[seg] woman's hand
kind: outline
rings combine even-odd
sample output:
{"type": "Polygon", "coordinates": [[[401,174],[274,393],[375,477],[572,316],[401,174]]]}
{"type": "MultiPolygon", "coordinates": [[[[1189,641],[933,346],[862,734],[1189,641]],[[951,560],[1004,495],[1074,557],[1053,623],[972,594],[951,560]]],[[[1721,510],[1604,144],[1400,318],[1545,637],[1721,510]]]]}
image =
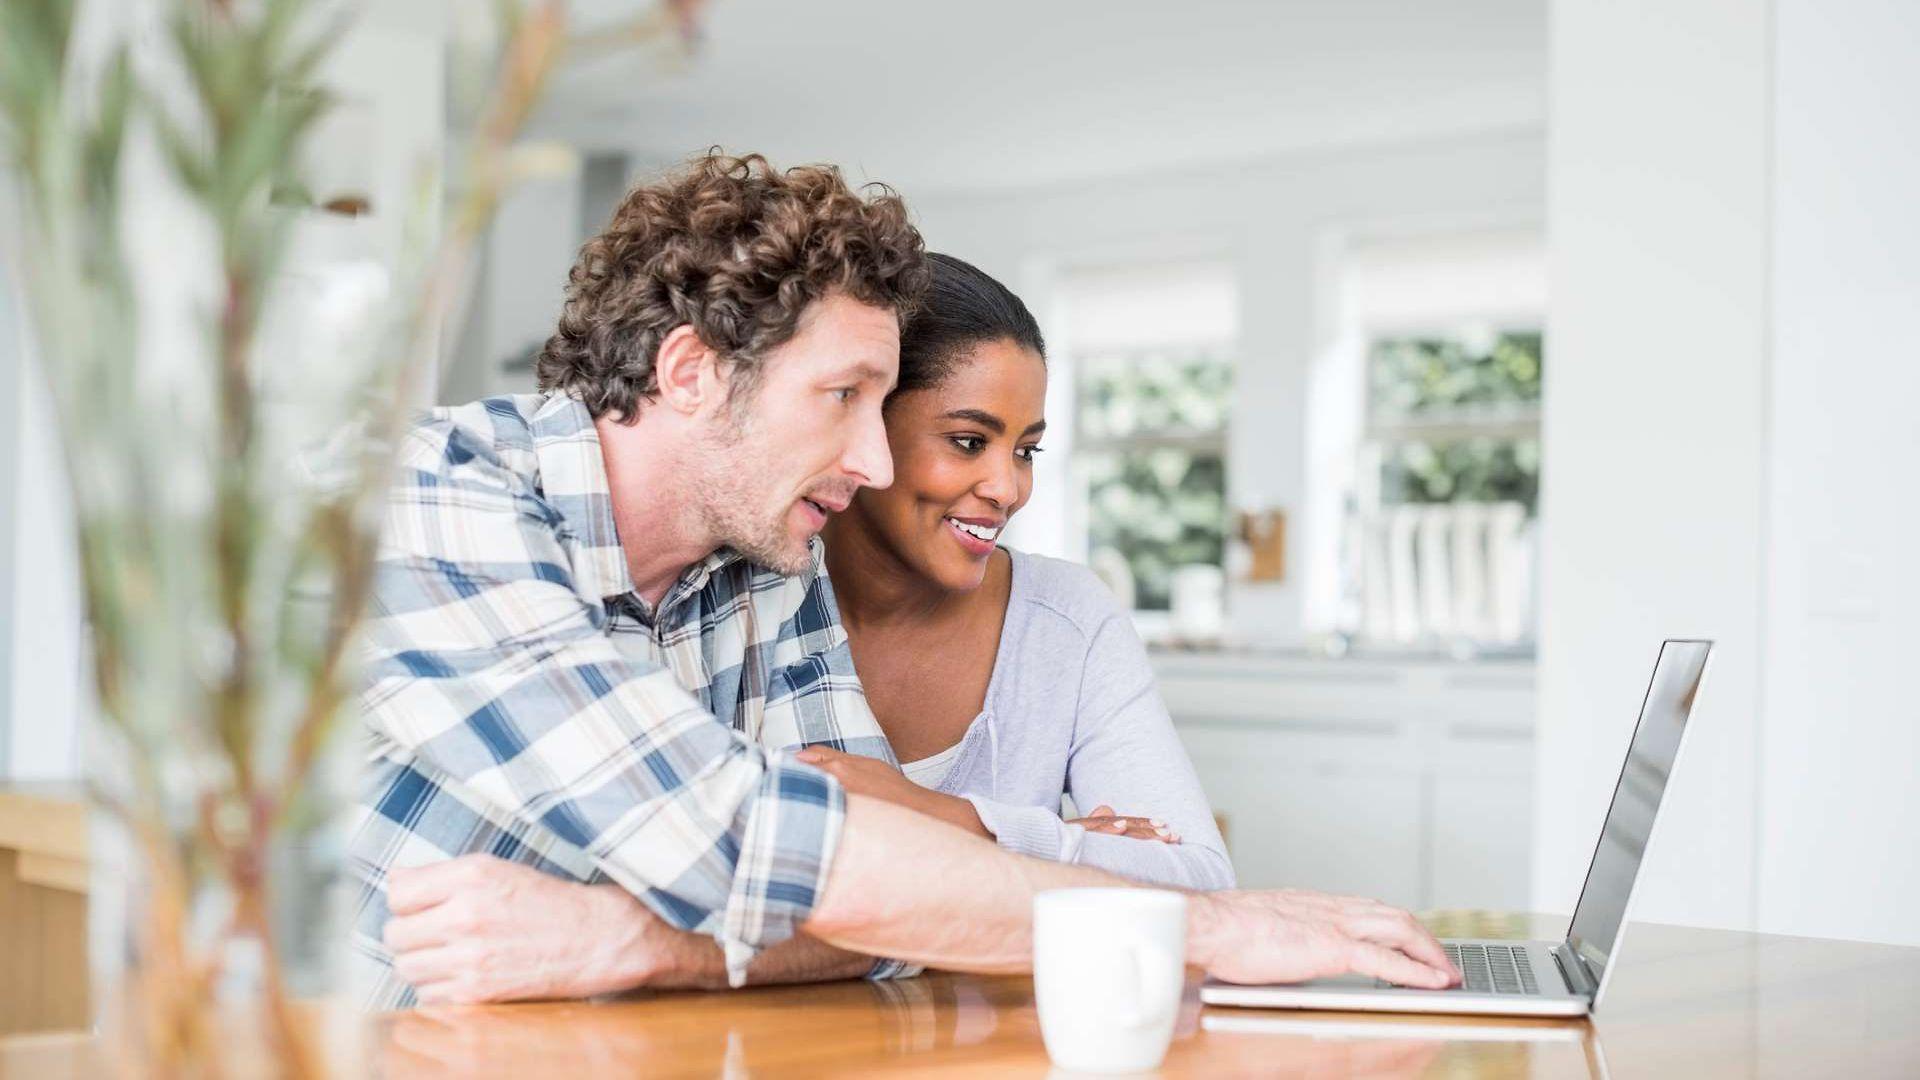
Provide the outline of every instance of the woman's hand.
{"type": "Polygon", "coordinates": [[[795,754],[797,760],[821,769],[836,778],[849,793],[873,797],[934,817],[979,836],[992,838],[969,800],[923,788],[909,779],[897,768],[879,759],[850,754],[824,746],[807,746],[795,754]]]}
{"type": "Polygon", "coordinates": [[[1178,844],[1182,839],[1161,820],[1142,817],[1118,815],[1110,806],[1100,805],[1085,817],[1069,819],[1068,824],[1079,824],[1089,832],[1146,840],[1156,840],[1171,844],[1178,844]]]}
{"type": "Polygon", "coordinates": [[[912,782],[897,768],[879,759],[846,753],[826,746],[816,745],[806,747],[795,754],[796,760],[817,767],[835,777],[848,792],[873,797],[917,810],[923,810],[919,797],[928,791],[912,782]]]}

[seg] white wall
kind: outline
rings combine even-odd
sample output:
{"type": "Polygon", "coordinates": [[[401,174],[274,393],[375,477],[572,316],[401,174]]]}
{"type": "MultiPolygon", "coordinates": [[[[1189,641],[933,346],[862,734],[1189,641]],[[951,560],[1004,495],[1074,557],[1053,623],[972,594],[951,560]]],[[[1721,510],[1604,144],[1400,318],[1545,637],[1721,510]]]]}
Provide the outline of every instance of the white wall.
{"type": "MultiPolygon", "coordinates": [[[[441,403],[460,403],[496,394],[533,392],[533,374],[503,372],[502,361],[551,336],[562,305],[567,278],[583,242],[603,229],[634,180],[633,162],[623,153],[584,153],[574,169],[527,179],[508,196],[487,233],[479,254],[479,272],[459,340],[449,356],[439,393],[441,403]]],[[[648,164],[647,172],[663,170],[671,164],[648,164]]]]}
{"type": "Polygon", "coordinates": [[[509,375],[501,372],[501,363],[529,345],[543,342],[553,331],[564,296],[567,277],[581,243],[582,183],[578,172],[533,177],[516,188],[502,204],[479,253],[484,262],[457,351],[450,357],[440,396],[444,403],[462,402],[500,393],[533,391],[532,375],[509,375]]]}
{"type": "MultiPolygon", "coordinates": [[[[9,776],[13,684],[12,659],[16,616],[13,609],[14,543],[17,516],[16,495],[18,443],[17,423],[0,424],[0,523],[0,576],[0,777],[9,776]]],[[[0,246],[0,279],[0,398],[19,399],[22,342],[20,320],[14,311],[15,299],[5,252],[11,249],[10,225],[3,216],[12,212],[9,194],[0,180],[0,246]]]]}
{"type": "Polygon", "coordinates": [[[1771,382],[1766,640],[1759,781],[1758,924],[1770,931],[1920,943],[1920,856],[1920,794],[1920,697],[1913,673],[1920,632],[1920,344],[1920,140],[1920,6],[1906,0],[1776,0],[1773,167],[1771,382]]]}
{"type": "Polygon", "coordinates": [[[11,682],[8,693],[6,776],[21,780],[67,778],[79,774],[79,716],[92,697],[84,690],[82,624],[78,569],[64,466],[54,432],[51,400],[38,370],[23,362],[13,374],[14,393],[3,413],[16,438],[14,502],[3,528],[12,533],[13,588],[8,611],[12,621],[11,682]]]}
{"type": "Polygon", "coordinates": [[[75,776],[79,766],[78,718],[83,700],[80,598],[64,466],[55,437],[47,388],[33,361],[27,333],[25,305],[7,263],[22,252],[19,242],[17,193],[6,178],[0,178],[0,779],[49,779],[75,776]]]}
{"type": "Polygon", "coordinates": [[[1649,856],[1639,918],[1919,942],[1920,871],[1911,855],[1920,817],[1912,792],[1916,710],[1904,676],[1920,638],[1920,573],[1913,565],[1915,438],[1914,296],[1920,295],[1920,161],[1910,136],[1920,118],[1920,87],[1909,62],[1920,42],[1912,4],[1778,0],[1773,7],[1698,0],[1558,0],[1552,16],[1549,228],[1553,294],[1546,387],[1535,907],[1564,912],[1572,906],[1659,638],[1708,635],[1719,643],[1658,842],[1649,856]]]}
{"type": "MultiPolygon", "coordinates": [[[[1321,343],[1323,294],[1337,284],[1328,273],[1327,251],[1343,237],[1538,223],[1544,199],[1543,144],[1537,132],[1523,131],[1416,144],[1300,154],[1227,169],[1196,170],[981,196],[908,197],[931,247],[966,258],[1010,284],[1045,322],[1052,305],[1051,282],[1063,265],[1214,256],[1232,262],[1239,279],[1242,349],[1229,449],[1229,499],[1234,508],[1278,506],[1290,512],[1290,537],[1306,536],[1306,406],[1309,364],[1321,343]]],[[[1013,542],[1028,549],[1074,556],[1075,533],[1067,521],[1067,442],[1051,434],[1036,479],[1036,498],[1014,526],[1013,542]]],[[[1229,604],[1234,633],[1245,638],[1283,645],[1301,641],[1302,584],[1297,562],[1280,585],[1235,585],[1229,604]]],[[[1072,373],[1058,364],[1051,374],[1056,392],[1070,388],[1072,373]]],[[[1057,415],[1071,407],[1071,394],[1052,393],[1048,410],[1057,415]]]]}
{"type": "MultiPolygon", "coordinates": [[[[20,446],[20,426],[11,414],[0,425],[0,778],[10,775],[13,704],[17,682],[14,672],[14,645],[17,617],[14,607],[15,550],[20,510],[17,493],[20,446]]],[[[9,262],[17,246],[16,207],[8,178],[0,173],[0,400],[19,402],[25,378],[23,317],[18,311],[9,262]]]]}
{"type": "Polygon", "coordinates": [[[1551,293],[1543,408],[1541,599],[1535,887],[1540,910],[1570,911],[1662,637],[1709,636],[1719,641],[1684,767],[1648,868],[1642,915],[1686,923],[1745,926],[1753,919],[1753,816],[1763,511],[1768,28],[1757,7],[1700,0],[1623,4],[1610,0],[1558,0],[1551,19],[1548,235],[1551,293]]]}
{"type": "MultiPolygon", "coordinates": [[[[14,548],[19,510],[17,504],[19,424],[0,422],[0,778],[10,775],[11,742],[14,686],[13,664],[16,617],[13,605],[15,566],[14,548]]],[[[9,262],[15,246],[14,198],[7,179],[0,174],[0,400],[20,400],[23,377],[24,328],[16,304],[9,262]]]]}

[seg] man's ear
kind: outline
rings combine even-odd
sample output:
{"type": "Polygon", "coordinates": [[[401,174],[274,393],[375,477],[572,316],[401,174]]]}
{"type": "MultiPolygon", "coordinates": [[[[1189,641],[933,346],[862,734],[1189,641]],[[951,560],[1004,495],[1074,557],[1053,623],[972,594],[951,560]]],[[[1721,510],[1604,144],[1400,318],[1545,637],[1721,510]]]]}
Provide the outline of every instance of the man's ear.
{"type": "Polygon", "coordinates": [[[724,391],[718,354],[705,343],[688,323],[673,328],[662,341],[657,351],[654,365],[659,401],[678,413],[691,416],[724,391]]]}

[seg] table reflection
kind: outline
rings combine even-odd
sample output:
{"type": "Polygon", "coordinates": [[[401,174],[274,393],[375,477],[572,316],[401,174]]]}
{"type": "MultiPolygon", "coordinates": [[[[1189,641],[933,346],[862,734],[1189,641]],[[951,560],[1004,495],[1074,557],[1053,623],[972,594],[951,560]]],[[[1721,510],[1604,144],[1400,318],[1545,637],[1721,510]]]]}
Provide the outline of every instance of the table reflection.
{"type": "MultiPolygon", "coordinates": [[[[387,1077],[623,1074],[737,1076],[854,1071],[869,1075],[911,1072],[962,1075],[979,1068],[1037,1077],[1048,1074],[1029,979],[936,975],[882,983],[852,982],[719,993],[638,994],[595,1003],[548,1003],[472,1008],[429,1007],[381,1016],[374,1023],[374,1072],[387,1077]]],[[[1189,984],[1166,1065],[1168,1073],[1400,1077],[1463,1075],[1607,1078],[1594,1029],[1585,1023],[1202,1008],[1195,982],[1189,984]]]]}
{"type": "Polygon", "coordinates": [[[1597,1031],[1587,1022],[1381,1014],[1300,1013],[1212,1008],[1203,1016],[1207,1064],[1233,1068],[1241,1064],[1290,1074],[1381,1077],[1464,1076],[1584,1077],[1610,1080],[1597,1031]]]}
{"type": "Polygon", "coordinates": [[[865,984],[888,1031],[885,1048],[888,1053],[917,1053],[948,1047],[976,1045],[989,1039],[1000,1027],[1001,1006],[991,999],[984,985],[972,981],[922,978],[873,982],[865,984]]]}
{"type": "Polygon", "coordinates": [[[856,1051],[860,1057],[880,1060],[980,1045],[999,1037],[1038,1038],[1029,989],[1021,983],[934,975],[917,979],[758,989],[732,993],[633,994],[591,1003],[539,1003],[484,1007],[427,1007],[384,1015],[374,1022],[377,1070],[386,1077],[431,1074],[501,1075],[532,1067],[543,1074],[625,1072],[670,1060],[676,1069],[722,1075],[746,1075],[756,1068],[805,1067],[813,1057],[856,1051]],[[1009,1015],[1019,1020],[1008,1030],[1009,1015]]]}
{"type": "Polygon", "coordinates": [[[633,1070],[636,1063],[689,1054],[710,1059],[716,1070],[727,1055],[727,1032],[708,1028],[693,1030],[651,1024],[627,1010],[581,1003],[572,1005],[528,1005],[481,1008],[427,1007],[383,1016],[379,1021],[374,1063],[380,1076],[451,1075],[502,1075],[522,1069],[545,1075],[581,1074],[600,1075],[633,1070]]]}

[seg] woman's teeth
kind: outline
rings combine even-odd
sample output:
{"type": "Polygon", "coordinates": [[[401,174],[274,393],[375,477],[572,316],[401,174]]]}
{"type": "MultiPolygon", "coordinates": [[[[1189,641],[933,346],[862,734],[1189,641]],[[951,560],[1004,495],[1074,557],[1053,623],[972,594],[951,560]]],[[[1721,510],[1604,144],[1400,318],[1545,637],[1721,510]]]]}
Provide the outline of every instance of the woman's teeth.
{"type": "Polygon", "coordinates": [[[945,519],[957,529],[984,541],[993,541],[1001,530],[997,527],[982,526],[965,523],[950,517],[945,519]]]}

